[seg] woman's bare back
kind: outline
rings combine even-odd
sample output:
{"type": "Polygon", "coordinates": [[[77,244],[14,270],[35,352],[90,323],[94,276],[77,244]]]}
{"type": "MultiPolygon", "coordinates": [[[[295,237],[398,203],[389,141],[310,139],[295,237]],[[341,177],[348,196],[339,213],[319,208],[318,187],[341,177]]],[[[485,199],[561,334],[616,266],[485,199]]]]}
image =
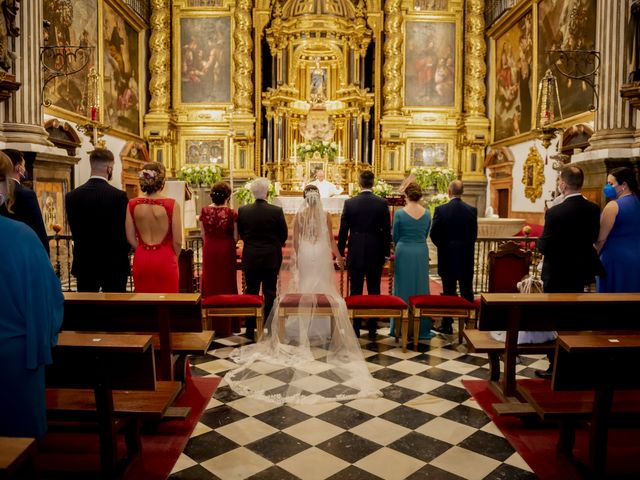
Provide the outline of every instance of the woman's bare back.
{"type": "Polygon", "coordinates": [[[165,207],[161,205],[147,204],[137,204],[133,213],[136,229],[142,242],[148,245],[156,245],[162,243],[169,231],[170,227],[170,220],[167,214],[165,207]]]}

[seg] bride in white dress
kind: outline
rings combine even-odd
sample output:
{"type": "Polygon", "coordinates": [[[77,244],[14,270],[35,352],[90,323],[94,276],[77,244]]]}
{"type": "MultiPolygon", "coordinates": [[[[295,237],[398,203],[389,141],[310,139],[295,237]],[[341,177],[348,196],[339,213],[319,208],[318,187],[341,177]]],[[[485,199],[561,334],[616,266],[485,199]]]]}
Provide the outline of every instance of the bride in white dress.
{"type": "Polygon", "coordinates": [[[294,220],[293,239],[293,253],[281,270],[279,294],[266,325],[268,331],[258,343],[235,349],[230,358],[240,365],[226,374],[225,380],[234,391],[242,395],[279,403],[317,403],[380,396],[365,361],[348,315],[345,303],[336,286],[332,255],[342,264],[332,233],[329,216],[323,211],[319,192],[315,186],[306,186],[304,193],[304,201],[294,220]]]}

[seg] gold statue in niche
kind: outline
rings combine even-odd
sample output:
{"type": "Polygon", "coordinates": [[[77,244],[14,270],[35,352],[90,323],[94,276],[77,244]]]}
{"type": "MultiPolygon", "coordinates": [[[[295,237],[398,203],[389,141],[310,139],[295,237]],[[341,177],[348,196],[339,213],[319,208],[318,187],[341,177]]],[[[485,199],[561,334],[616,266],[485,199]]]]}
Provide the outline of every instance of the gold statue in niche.
{"type": "Polygon", "coordinates": [[[326,70],[320,68],[319,58],[315,57],[315,68],[311,71],[310,94],[310,101],[314,104],[321,104],[327,100],[327,95],[326,90],[327,82],[326,78],[327,74],[326,70]]]}

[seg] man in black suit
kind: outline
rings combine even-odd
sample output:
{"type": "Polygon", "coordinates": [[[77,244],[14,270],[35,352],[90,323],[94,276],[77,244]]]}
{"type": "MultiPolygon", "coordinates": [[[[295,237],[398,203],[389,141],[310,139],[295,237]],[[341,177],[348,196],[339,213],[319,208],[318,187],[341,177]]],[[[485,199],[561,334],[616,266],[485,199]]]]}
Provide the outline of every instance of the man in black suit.
{"type": "Polygon", "coordinates": [[[564,199],[561,203],[552,207],[546,211],[544,229],[542,235],[538,241],[538,248],[544,256],[542,275],[545,293],[578,293],[584,291],[584,286],[594,281],[595,275],[601,272],[602,267],[594,245],[599,235],[600,219],[600,210],[598,206],[584,198],[581,193],[584,177],[582,170],[575,166],[568,165],[563,168],[560,174],[558,188],[564,199]]]}
{"type": "MultiPolygon", "coordinates": [[[[568,165],[561,170],[558,189],[563,198],[562,202],[548,209],[545,214],[544,230],[537,243],[538,249],[544,256],[542,271],[543,288],[546,293],[579,293],[584,291],[584,286],[594,281],[596,275],[604,272],[594,245],[598,238],[600,225],[600,208],[582,196],[581,191],[584,179],[583,171],[579,167],[568,165]]],[[[536,370],[535,374],[542,378],[550,378],[552,374],[554,355],[548,354],[549,366],[547,370],[536,370]]]]}
{"type": "Polygon", "coordinates": [[[10,213],[7,209],[5,205],[0,206],[0,214],[4,216],[26,224],[35,232],[43,245],[48,255],[49,253],[49,244],[41,210],[35,192],[25,187],[21,184],[21,180],[27,180],[27,176],[26,163],[23,155],[20,151],[13,149],[6,149],[2,151],[10,158],[14,168],[11,178],[14,186],[14,202],[10,213]]]}
{"type": "Polygon", "coordinates": [[[96,149],[90,153],[91,176],[87,182],[66,195],[66,212],[74,244],[74,255],[71,273],[77,278],[77,290],[87,292],[125,292],[129,273],[129,255],[130,247],[126,239],[125,222],[128,201],[126,193],[110,185],[108,181],[112,178],[114,163],[114,155],[107,149],[96,149]]]}
{"type": "MultiPolygon", "coordinates": [[[[243,242],[242,264],[245,276],[247,294],[259,295],[261,285],[264,299],[264,318],[268,320],[276,295],[278,274],[282,261],[282,248],[285,244],[288,236],[288,229],[283,211],[280,207],[269,204],[266,200],[270,181],[265,178],[257,178],[251,184],[250,189],[256,201],[252,204],[244,206],[239,209],[237,223],[238,233],[243,242]]],[[[248,338],[253,339],[255,334],[255,319],[247,320],[246,334],[248,338]]]]}
{"type": "MultiPolygon", "coordinates": [[[[365,279],[368,294],[376,295],[380,293],[380,284],[383,266],[390,253],[390,216],[387,202],[372,193],[372,188],[374,184],[374,174],[369,171],[364,171],[360,174],[359,181],[361,191],[358,195],[345,201],[341,218],[338,242],[338,251],[343,257],[348,246],[347,263],[350,280],[350,295],[362,295],[365,279]]],[[[376,319],[369,319],[368,323],[369,337],[376,338],[376,319]]],[[[357,318],[354,322],[355,333],[359,336],[360,332],[360,322],[357,318]]]]}
{"type": "MultiPolygon", "coordinates": [[[[448,194],[451,200],[445,204],[435,208],[431,230],[430,237],[437,249],[438,263],[438,273],[442,281],[444,295],[457,295],[458,286],[462,297],[472,302],[474,300],[473,293],[473,286],[474,252],[477,235],[477,209],[463,202],[461,198],[464,188],[462,180],[455,180],[449,184],[448,194]]],[[[442,318],[441,326],[435,330],[448,334],[453,334],[452,318],[442,318]]]]}

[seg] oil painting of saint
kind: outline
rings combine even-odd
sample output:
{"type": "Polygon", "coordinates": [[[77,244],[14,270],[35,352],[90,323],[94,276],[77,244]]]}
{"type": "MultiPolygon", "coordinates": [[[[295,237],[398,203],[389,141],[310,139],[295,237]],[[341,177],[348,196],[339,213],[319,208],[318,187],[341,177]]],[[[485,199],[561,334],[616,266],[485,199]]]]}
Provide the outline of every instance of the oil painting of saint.
{"type": "MultiPolygon", "coordinates": [[[[548,50],[595,50],[596,14],[596,0],[544,0],[539,3],[538,24],[538,66],[539,78],[543,75],[547,68],[551,68],[548,50]]],[[[593,95],[591,90],[585,82],[565,77],[554,71],[557,81],[563,116],[568,117],[587,111],[593,100],[593,95]]]]}
{"type": "Polygon", "coordinates": [[[139,83],[140,79],[139,60],[139,40],[137,31],[107,4],[105,2],[103,20],[104,66],[103,84],[104,88],[104,121],[111,129],[136,135],[140,135],[140,98],[139,83]]]}
{"type": "MultiPolygon", "coordinates": [[[[95,66],[96,59],[98,22],[97,5],[97,0],[85,0],[81,2],[75,2],[71,0],[50,0],[43,3],[43,18],[49,22],[49,26],[44,29],[43,34],[44,43],[48,46],[57,46],[68,45],[94,48],[79,50],[73,63],[78,68],[86,64],[82,70],[72,75],[55,78],[46,85],[44,96],[45,100],[51,102],[51,105],[70,113],[84,117],[89,116],[90,100],[88,96],[88,85],[87,78],[91,67],[95,66]]],[[[60,63],[62,56],[55,59],[51,58],[53,64],[48,66],[56,68],[63,67],[60,63]]]]}
{"type": "Polygon", "coordinates": [[[453,107],[455,99],[455,23],[445,22],[425,22],[409,21],[406,26],[405,99],[406,106],[427,107],[453,107]]]}
{"type": "Polygon", "coordinates": [[[532,14],[528,13],[496,42],[495,91],[494,134],[494,141],[502,140],[529,132],[532,127],[532,70],[531,72],[533,43],[532,14]]]}
{"type": "Polygon", "coordinates": [[[185,18],[181,19],[180,67],[181,71],[181,103],[225,103],[230,101],[231,95],[230,54],[230,20],[228,16],[212,18],[185,18]]]}

